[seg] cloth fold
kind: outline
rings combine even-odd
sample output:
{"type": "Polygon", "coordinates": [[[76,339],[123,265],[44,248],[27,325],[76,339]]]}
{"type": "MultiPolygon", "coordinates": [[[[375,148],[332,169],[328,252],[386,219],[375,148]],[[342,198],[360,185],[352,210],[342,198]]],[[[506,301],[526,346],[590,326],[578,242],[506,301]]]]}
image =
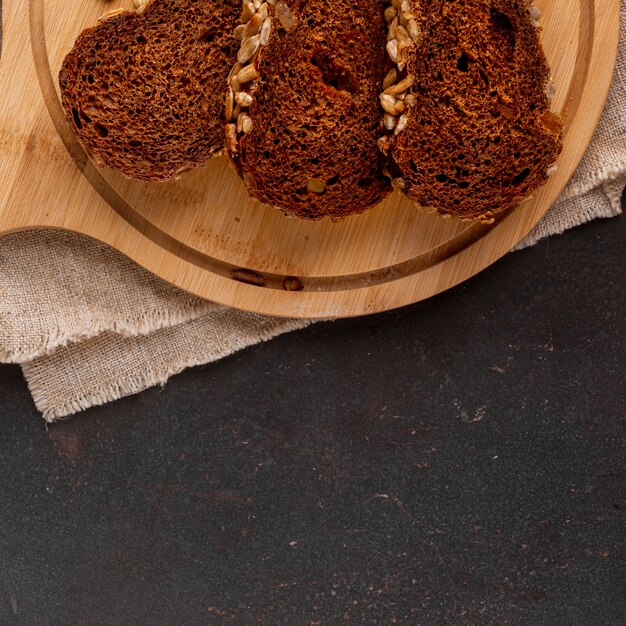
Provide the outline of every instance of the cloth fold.
{"type": "MultiPolygon", "coordinates": [[[[113,249],[78,234],[53,231],[18,232],[0,238],[0,362],[20,363],[37,407],[50,422],[165,382],[186,367],[210,363],[243,348],[308,325],[310,321],[282,319],[241,312],[196,298],[158,279],[113,249]]],[[[593,219],[611,217],[621,213],[620,198],[626,182],[626,0],[620,0],[620,46],[615,74],[607,104],[591,143],[573,178],[543,220],[519,245],[519,249],[593,219]]]]}

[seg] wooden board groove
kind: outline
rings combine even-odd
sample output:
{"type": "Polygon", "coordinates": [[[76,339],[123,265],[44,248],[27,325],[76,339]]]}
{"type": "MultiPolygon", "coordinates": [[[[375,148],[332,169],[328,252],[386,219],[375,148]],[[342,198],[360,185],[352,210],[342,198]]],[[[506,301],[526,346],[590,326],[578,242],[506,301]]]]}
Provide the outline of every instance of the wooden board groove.
{"type": "MultiPolygon", "coordinates": [[[[255,312],[298,317],[334,317],[366,314],[401,306],[434,295],[476,274],[511,249],[540,219],[571,176],[592,135],[608,91],[616,52],[619,26],[619,0],[544,0],[536,2],[542,10],[543,41],[553,72],[557,93],[552,107],[565,119],[564,149],[558,171],[538,194],[492,225],[465,224],[416,211],[407,200],[395,193],[376,209],[338,223],[327,221],[312,223],[286,218],[276,211],[248,199],[243,186],[222,158],[213,161],[175,182],[157,185],[127,180],[111,170],[99,170],[90,161],[64,121],[55,78],[63,58],[77,34],[111,6],[104,0],[77,5],[63,0],[30,0],[5,7],[0,75],[0,181],[0,233],[29,228],[61,228],[79,232],[108,243],[164,279],[202,297],[255,312]],[[301,291],[287,291],[285,285],[301,285],[301,291]]],[[[130,8],[131,0],[117,3],[130,8]]]]}

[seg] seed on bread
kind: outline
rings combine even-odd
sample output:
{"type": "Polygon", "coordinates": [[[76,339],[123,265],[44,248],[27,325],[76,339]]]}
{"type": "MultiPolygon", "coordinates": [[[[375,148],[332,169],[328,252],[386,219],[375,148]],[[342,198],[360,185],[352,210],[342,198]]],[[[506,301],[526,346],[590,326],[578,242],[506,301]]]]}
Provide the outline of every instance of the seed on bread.
{"type": "Polygon", "coordinates": [[[253,101],[253,97],[249,94],[245,92],[241,91],[235,95],[235,101],[242,107],[249,107],[253,101]]]}
{"type": "Polygon", "coordinates": [[[239,92],[241,91],[241,85],[237,75],[231,77],[230,81],[230,85],[235,95],[239,92]]]}
{"type": "Polygon", "coordinates": [[[383,120],[384,122],[384,126],[388,131],[392,131],[395,127],[397,122],[397,118],[395,116],[388,113],[385,113],[383,120]]]}
{"type": "Polygon", "coordinates": [[[325,193],[326,185],[324,181],[317,179],[312,179],[307,182],[307,190],[312,193],[319,194],[325,193]]]}
{"type": "Polygon", "coordinates": [[[127,10],[122,8],[117,8],[108,11],[98,17],[97,22],[100,23],[107,20],[122,14],[127,13],[127,10]]]}
{"type": "Polygon", "coordinates": [[[260,35],[256,35],[244,40],[240,49],[237,56],[237,60],[241,63],[244,64],[248,61],[254,57],[260,46],[260,35]]]}
{"type": "Polygon", "coordinates": [[[251,64],[244,67],[238,72],[237,77],[241,85],[246,84],[258,78],[258,73],[254,64],[251,64]]]}
{"type": "Polygon", "coordinates": [[[392,85],[397,81],[398,76],[396,68],[392,68],[387,74],[384,79],[382,85],[384,90],[385,90],[392,85]]]}
{"type": "Polygon", "coordinates": [[[398,28],[399,20],[398,16],[396,15],[392,21],[388,28],[387,40],[390,41],[396,38],[396,29],[398,28]]]}
{"type": "Polygon", "coordinates": [[[394,37],[400,41],[406,41],[410,39],[409,33],[408,32],[403,26],[399,25],[400,26],[397,26],[394,33],[394,37]]]}
{"type": "Polygon", "coordinates": [[[554,162],[547,170],[545,175],[549,177],[552,176],[556,173],[558,169],[558,165],[555,163],[554,162]]]}
{"type": "Polygon", "coordinates": [[[225,115],[227,120],[233,119],[233,116],[235,104],[235,99],[233,89],[229,86],[227,90],[225,104],[225,115]]]}
{"type": "Polygon", "coordinates": [[[396,8],[392,6],[388,6],[385,10],[384,15],[386,22],[390,24],[396,16],[397,14],[397,10],[396,8]]]}
{"type": "Polygon", "coordinates": [[[396,96],[399,94],[406,91],[413,84],[414,80],[413,76],[407,76],[398,82],[387,87],[383,93],[396,96]]]}
{"type": "Polygon", "coordinates": [[[387,94],[382,94],[380,97],[380,101],[382,106],[386,113],[393,116],[397,116],[400,112],[397,110],[396,106],[398,102],[394,96],[387,94]]]}
{"type": "Polygon", "coordinates": [[[260,32],[263,25],[263,19],[259,13],[255,13],[245,25],[243,32],[243,40],[258,34],[260,32]]]}
{"type": "Polygon", "coordinates": [[[411,38],[415,41],[419,40],[420,34],[420,30],[418,25],[415,19],[409,19],[406,28],[411,38]]]}
{"type": "Polygon", "coordinates": [[[237,118],[237,132],[245,134],[249,133],[252,128],[253,124],[252,120],[248,114],[242,111],[237,118]]]}
{"type": "Polygon", "coordinates": [[[386,48],[390,58],[391,58],[392,62],[397,63],[398,61],[398,41],[395,39],[391,39],[393,40],[388,41],[386,48]]]}
{"type": "Polygon", "coordinates": [[[541,10],[535,5],[531,5],[528,9],[528,11],[535,26],[539,26],[539,20],[541,16],[541,10]]]}
{"type": "Polygon", "coordinates": [[[408,117],[405,113],[399,116],[397,123],[395,127],[394,134],[397,135],[404,130],[408,122],[408,117]]]}
{"type": "Polygon", "coordinates": [[[267,45],[270,36],[272,23],[270,18],[268,16],[264,21],[261,29],[260,36],[260,44],[263,46],[267,45]]]}
{"type": "Polygon", "coordinates": [[[240,20],[240,24],[247,24],[254,14],[256,10],[254,6],[254,3],[250,1],[244,0],[242,7],[242,12],[240,20]]]}

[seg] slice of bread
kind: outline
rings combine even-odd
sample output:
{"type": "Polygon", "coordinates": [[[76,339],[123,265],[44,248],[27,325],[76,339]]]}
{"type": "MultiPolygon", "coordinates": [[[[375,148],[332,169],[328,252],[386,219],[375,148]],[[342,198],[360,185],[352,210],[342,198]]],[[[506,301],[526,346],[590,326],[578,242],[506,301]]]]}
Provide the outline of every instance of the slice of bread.
{"type": "Polygon", "coordinates": [[[254,197],[289,214],[305,219],[338,218],[361,212],[379,203],[392,188],[383,172],[386,159],[377,149],[380,127],[379,89],[386,70],[386,26],[380,0],[273,0],[262,4],[244,1],[241,23],[236,34],[242,38],[237,64],[232,68],[226,103],[227,127],[227,151],[254,197]]]}
{"type": "Polygon", "coordinates": [[[423,207],[443,214],[488,222],[529,196],[546,181],[561,150],[561,120],[550,111],[550,102],[547,94],[549,71],[535,23],[539,11],[526,0],[465,0],[458,2],[438,0],[394,0],[386,9],[389,32],[387,49],[394,66],[385,80],[381,102],[385,110],[385,135],[379,142],[381,149],[391,157],[388,171],[394,180],[394,185],[423,207]]]}
{"type": "Polygon", "coordinates": [[[111,167],[128,177],[149,181],[167,180],[186,170],[202,165],[208,158],[222,152],[224,143],[223,114],[225,81],[236,56],[239,44],[233,33],[241,7],[239,0],[152,0],[136,11],[113,11],[95,26],[82,32],[62,65],[59,77],[62,101],[68,121],[87,151],[99,165],[111,167]]]}

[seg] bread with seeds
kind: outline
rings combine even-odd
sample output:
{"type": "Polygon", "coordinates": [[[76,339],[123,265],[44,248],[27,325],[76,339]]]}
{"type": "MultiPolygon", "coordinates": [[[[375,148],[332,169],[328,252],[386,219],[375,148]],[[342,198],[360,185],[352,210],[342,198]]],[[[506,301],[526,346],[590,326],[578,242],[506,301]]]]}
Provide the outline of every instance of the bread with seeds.
{"type": "Polygon", "coordinates": [[[378,0],[332,0],[271,0],[265,3],[244,1],[241,23],[236,32],[241,41],[237,63],[232,69],[226,98],[227,152],[254,197],[291,215],[307,219],[340,218],[361,212],[379,203],[392,189],[383,172],[386,158],[376,148],[380,132],[380,112],[378,96],[386,65],[385,49],[386,31],[382,3],[378,0]]]}
{"type": "Polygon", "coordinates": [[[141,5],[138,11],[113,11],[95,26],[82,32],[62,65],[59,77],[62,103],[70,125],[87,151],[98,164],[118,170],[127,177],[148,181],[163,181],[202,164],[211,156],[222,152],[224,143],[223,115],[225,79],[235,59],[239,43],[233,34],[240,12],[240,2],[236,0],[152,0],[141,5]]]}
{"type": "Polygon", "coordinates": [[[551,112],[548,94],[549,69],[540,42],[536,21],[540,12],[526,0],[466,0],[462,2],[448,2],[444,0],[394,0],[388,4],[385,15],[389,28],[387,50],[393,65],[384,82],[381,103],[384,109],[385,135],[379,141],[382,151],[390,157],[388,171],[396,187],[422,206],[440,213],[471,220],[489,222],[535,192],[555,169],[555,162],[561,150],[562,121],[551,112]]]}

